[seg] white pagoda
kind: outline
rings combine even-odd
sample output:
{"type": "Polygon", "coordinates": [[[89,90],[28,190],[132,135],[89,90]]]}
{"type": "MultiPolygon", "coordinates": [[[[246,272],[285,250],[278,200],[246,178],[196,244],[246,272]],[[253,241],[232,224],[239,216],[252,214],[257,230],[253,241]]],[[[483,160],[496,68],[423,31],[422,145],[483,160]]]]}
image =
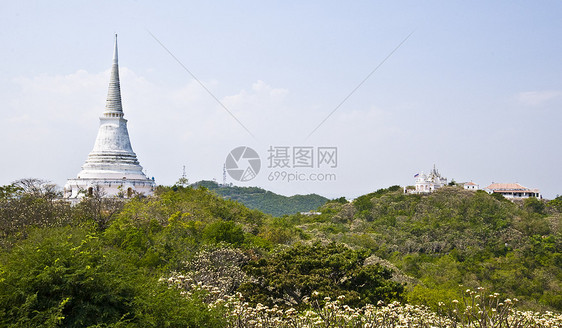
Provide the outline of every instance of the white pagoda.
{"type": "Polygon", "coordinates": [[[149,179],[143,172],[136,155],[132,150],[127,127],[127,121],[124,117],[121,99],[118,63],[117,36],[116,34],[110,81],[105,110],[100,118],[100,124],[98,134],[94,146],[81,170],[78,174],[77,178],[68,180],[64,188],[64,197],[74,202],[78,201],[86,195],[93,195],[95,190],[100,190],[104,197],[120,196],[128,198],[136,194],[152,195],[155,185],[154,178],[149,179]]]}
{"type": "Polygon", "coordinates": [[[414,176],[416,178],[415,187],[414,193],[429,193],[434,191],[442,187],[447,185],[447,178],[442,177],[434,165],[434,166],[430,173],[428,174],[421,173],[414,176]]]}

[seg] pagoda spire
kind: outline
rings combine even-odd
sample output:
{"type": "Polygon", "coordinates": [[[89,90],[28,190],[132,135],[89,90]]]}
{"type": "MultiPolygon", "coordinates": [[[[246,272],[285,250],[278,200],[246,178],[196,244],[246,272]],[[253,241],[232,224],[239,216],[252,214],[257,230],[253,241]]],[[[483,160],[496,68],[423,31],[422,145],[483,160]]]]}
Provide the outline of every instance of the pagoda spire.
{"type": "Polygon", "coordinates": [[[124,117],[122,107],[119,76],[118,59],[117,34],[115,40],[110,79],[105,109],[99,120],[99,128],[93,149],[89,154],[77,178],[68,180],[65,186],[65,198],[77,201],[86,195],[92,196],[96,188],[101,188],[106,196],[132,197],[136,193],[141,193],[147,195],[151,195],[155,187],[155,180],[147,178],[132,148],[127,127],[127,121],[124,117]]]}
{"type": "Polygon", "coordinates": [[[118,61],[118,55],[117,34],[115,34],[115,41],[114,48],[113,59],[110,77],[110,81],[108,91],[104,116],[111,116],[111,114],[118,114],[118,116],[122,116],[123,114],[121,97],[120,86],[119,72],[118,61]]]}

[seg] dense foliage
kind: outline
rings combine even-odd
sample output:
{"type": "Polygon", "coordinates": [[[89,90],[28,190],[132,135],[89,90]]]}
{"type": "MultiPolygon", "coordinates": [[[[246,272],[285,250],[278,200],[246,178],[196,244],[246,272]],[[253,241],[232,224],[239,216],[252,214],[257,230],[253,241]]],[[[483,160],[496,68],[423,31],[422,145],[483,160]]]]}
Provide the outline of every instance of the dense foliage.
{"type": "MultiPolygon", "coordinates": [[[[269,304],[269,320],[298,320],[327,320],[328,311],[349,315],[354,311],[364,311],[352,320],[370,320],[364,312],[381,313],[373,304],[404,300],[442,312],[441,304],[463,299],[462,290],[482,286],[513,299],[518,298],[521,309],[562,311],[562,247],[561,224],[562,198],[546,201],[531,199],[516,203],[482,192],[469,192],[453,186],[428,195],[405,195],[399,186],[382,189],[349,202],[343,198],[328,202],[312,215],[297,214],[275,217],[248,208],[236,201],[222,198],[206,189],[180,186],[159,187],[154,197],[125,199],[91,196],[74,207],[58,199],[60,194],[51,183],[35,179],[25,179],[0,188],[0,326],[86,327],[90,326],[145,327],[259,325],[254,312],[269,304]],[[251,319],[245,323],[241,321],[246,313],[251,319]],[[298,314],[290,305],[303,311],[298,314]]],[[[466,320],[445,312],[435,320],[466,320]]]]}
{"type": "Polygon", "coordinates": [[[482,191],[474,192],[457,187],[447,187],[427,195],[406,195],[396,186],[363,196],[347,204],[331,202],[321,208],[322,215],[311,218],[295,215],[292,219],[303,231],[317,238],[328,239],[371,250],[376,255],[393,263],[404,273],[418,279],[418,284],[408,287],[408,299],[413,302],[436,306],[438,302],[459,297],[459,284],[473,288],[484,286],[511,297],[518,297],[524,306],[535,309],[551,308],[562,311],[562,217],[559,206],[560,198],[548,202],[531,198],[521,202],[513,202],[496,195],[490,195],[482,191]]]}
{"type": "Polygon", "coordinates": [[[154,273],[139,267],[129,260],[127,254],[103,241],[103,236],[82,228],[57,227],[53,228],[33,229],[28,238],[21,242],[2,258],[0,273],[0,325],[10,327],[59,327],[86,327],[111,324],[116,326],[155,327],[184,326],[199,327],[203,325],[216,326],[220,324],[215,315],[207,310],[203,303],[194,298],[189,299],[184,297],[177,292],[158,282],[158,277],[154,273]]]}
{"type": "Polygon", "coordinates": [[[212,191],[225,198],[240,202],[249,208],[256,209],[268,214],[275,216],[280,216],[315,210],[326,203],[328,199],[317,194],[286,196],[281,195],[256,187],[222,186],[213,181],[199,181],[194,186],[201,186],[207,188],[212,191]]]}
{"type": "Polygon", "coordinates": [[[54,185],[42,180],[36,179],[23,179],[17,181],[10,185],[0,186],[0,247],[7,246],[19,238],[24,238],[26,233],[26,227],[33,226],[41,227],[50,226],[61,226],[70,222],[70,206],[66,203],[57,201],[59,195],[54,185]]]}
{"type": "Polygon", "coordinates": [[[102,325],[150,327],[183,326],[221,326],[222,315],[208,309],[202,300],[209,299],[204,292],[186,297],[180,289],[170,288],[165,278],[183,270],[195,281],[206,282],[240,273],[241,279],[220,287],[227,287],[231,294],[246,276],[241,269],[249,256],[255,259],[268,256],[269,251],[273,250],[279,238],[269,239],[275,230],[272,218],[258,211],[249,209],[237,202],[223,199],[205,189],[177,186],[159,189],[155,197],[125,200],[90,197],[73,207],[44,192],[44,181],[30,179],[31,188],[26,189],[17,185],[3,186],[0,203],[2,249],[0,255],[0,326],[47,326],[84,327],[102,325]],[[231,269],[223,270],[233,258],[237,261],[231,269]]]}
{"type": "Polygon", "coordinates": [[[356,306],[370,303],[375,304],[379,301],[400,300],[403,286],[391,280],[392,271],[377,264],[363,265],[368,254],[363,251],[354,251],[344,246],[333,243],[326,245],[317,242],[311,245],[297,244],[270,257],[250,262],[245,268],[246,273],[255,278],[243,284],[240,289],[243,295],[254,303],[283,306],[288,305],[302,308],[305,301],[314,295],[323,297],[327,297],[336,295],[343,296],[346,304],[356,306]]]}

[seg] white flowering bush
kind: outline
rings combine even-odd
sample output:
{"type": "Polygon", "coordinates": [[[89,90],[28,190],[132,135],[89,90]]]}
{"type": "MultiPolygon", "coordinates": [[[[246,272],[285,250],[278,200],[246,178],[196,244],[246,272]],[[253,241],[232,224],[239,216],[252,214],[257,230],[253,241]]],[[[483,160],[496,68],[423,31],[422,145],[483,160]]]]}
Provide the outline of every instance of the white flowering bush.
{"type": "Polygon", "coordinates": [[[241,251],[237,249],[225,247],[218,247],[214,249],[204,249],[197,254],[192,261],[186,263],[184,273],[174,272],[169,278],[164,279],[169,285],[180,289],[186,293],[196,290],[205,290],[208,292],[205,298],[206,301],[212,301],[233,294],[242,282],[246,280],[246,274],[241,270],[241,266],[248,262],[248,257],[241,251]]]}
{"type": "Polygon", "coordinates": [[[453,300],[450,305],[440,304],[440,313],[450,317],[462,327],[562,327],[562,315],[550,312],[541,313],[529,311],[524,312],[516,310],[514,306],[519,301],[515,298],[513,299],[501,299],[498,293],[487,293],[483,287],[479,287],[475,290],[467,289],[464,293],[461,301],[453,300]]]}
{"type": "MultiPolygon", "coordinates": [[[[438,310],[434,311],[427,306],[404,304],[396,301],[388,303],[380,301],[376,304],[367,304],[361,307],[352,307],[346,304],[345,296],[341,295],[335,299],[325,296],[315,290],[310,297],[304,297],[300,310],[293,307],[267,306],[260,303],[253,305],[245,299],[241,292],[225,293],[225,289],[215,283],[209,284],[194,280],[191,276],[174,274],[173,277],[160,279],[170,286],[181,288],[185,296],[206,300],[210,312],[222,313],[228,327],[237,328],[275,328],[340,327],[349,328],[362,327],[366,328],[389,327],[398,328],[402,327],[471,328],[517,328],[536,327],[555,328],[562,327],[562,314],[547,312],[518,311],[515,307],[518,299],[501,299],[498,293],[488,293],[485,289],[480,287],[474,290],[467,289],[460,300],[454,300],[447,304],[440,302],[438,310]]],[[[225,258],[239,257],[226,251],[225,258]]],[[[202,257],[207,258],[210,253],[203,253],[202,257]]]]}
{"type": "MultiPolygon", "coordinates": [[[[450,314],[443,312],[437,313],[424,306],[417,306],[395,302],[384,304],[380,302],[376,305],[368,304],[360,308],[353,308],[343,304],[342,295],[335,300],[327,297],[321,300],[312,298],[306,300],[310,306],[309,310],[299,311],[293,308],[283,309],[276,306],[270,307],[260,304],[253,306],[244,301],[241,294],[237,294],[218,299],[208,306],[212,309],[219,307],[223,308],[229,327],[249,328],[266,327],[284,328],[295,327],[363,327],[367,328],[378,327],[437,327],[441,328],[466,327],[496,327],[501,328],[544,327],[548,328],[562,327],[562,315],[549,312],[544,313],[526,312],[517,311],[513,307],[514,301],[508,300],[498,301],[498,295],[494,294],[484,302],[476,295],[481,295],[483,291],[479,290],[475,292],[468,291],[467,296],[462,302],[454,301],[448,306],[452,309],[450,314]]],[[[440,304],[444,309],[446,304],[440,304]]]]}

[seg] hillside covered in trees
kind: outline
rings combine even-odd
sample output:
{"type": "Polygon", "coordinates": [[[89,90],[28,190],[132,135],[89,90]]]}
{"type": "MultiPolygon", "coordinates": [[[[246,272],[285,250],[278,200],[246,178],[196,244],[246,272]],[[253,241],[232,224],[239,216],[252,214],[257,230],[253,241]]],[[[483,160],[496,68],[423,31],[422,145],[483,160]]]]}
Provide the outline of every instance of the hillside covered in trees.
{"type": "Polygon", "coordinates": [[[515,310],[562,312],[562,197],[546,202],[532,199],[516,203],[482,192],[471,192],[449,186],[429,195],[405,195],[398,186],[382,189],[349,202],[343,198],[330,201],[319,208],[320,215],[295,214],[276,217],[246,207],[238,202],[222,198],[205,188],[176,186],[159,187],[154,197],[125,199],[89,197],[74,207],[59,199],[55,186],[38,180],[23,180],[0,188],[0,326],[13,327],[41,326],[58,327],[173,327],[178,326],[201,327],[283,327],[323,325],[327,327],[389,327],[407,321],[422,326],[454,327],[486,322],[500,322],[500,326],[536,326],[555,327],[562,323],[562,316],[548,312],[524,314],[515,310]]]}
{"type": "Polygon", "coordinates": [[[352,246],[369,250],[382,260],[390,262],[404,274],[417,280],[408,293],[408,299],[413,303],[435,304],[448,298],[460,297],[459,284],[472,288],[480,286],[520,300],[522,305],[534,309],[551,309],[562,310],[562,197],[546,202],[533,198],[514,203],[496,194],[490,195],[483,191],[471,192],[458,187],[447,187],[426,195],[404,195],[401,187],[396,186],[362,196],[349,203],[332,201],[321,208],[322,215],[312,218],[297,215],[285,218],[292,226],[305,231],[312,238],[331,240],[352,246]]]}
{"type": "Polygon", "coordinates": [[[213,181],[201,181],[194,184],[195,187],[202,186],[212,191],[225,198],[240,202],[251,209],[256,209],[268,214],[275,216],[287,215],[296,213],[312,211],[325,204],[329,199],[316,194],[285,196],[281,195],[256,187],[222,186],[213,181]]]}

